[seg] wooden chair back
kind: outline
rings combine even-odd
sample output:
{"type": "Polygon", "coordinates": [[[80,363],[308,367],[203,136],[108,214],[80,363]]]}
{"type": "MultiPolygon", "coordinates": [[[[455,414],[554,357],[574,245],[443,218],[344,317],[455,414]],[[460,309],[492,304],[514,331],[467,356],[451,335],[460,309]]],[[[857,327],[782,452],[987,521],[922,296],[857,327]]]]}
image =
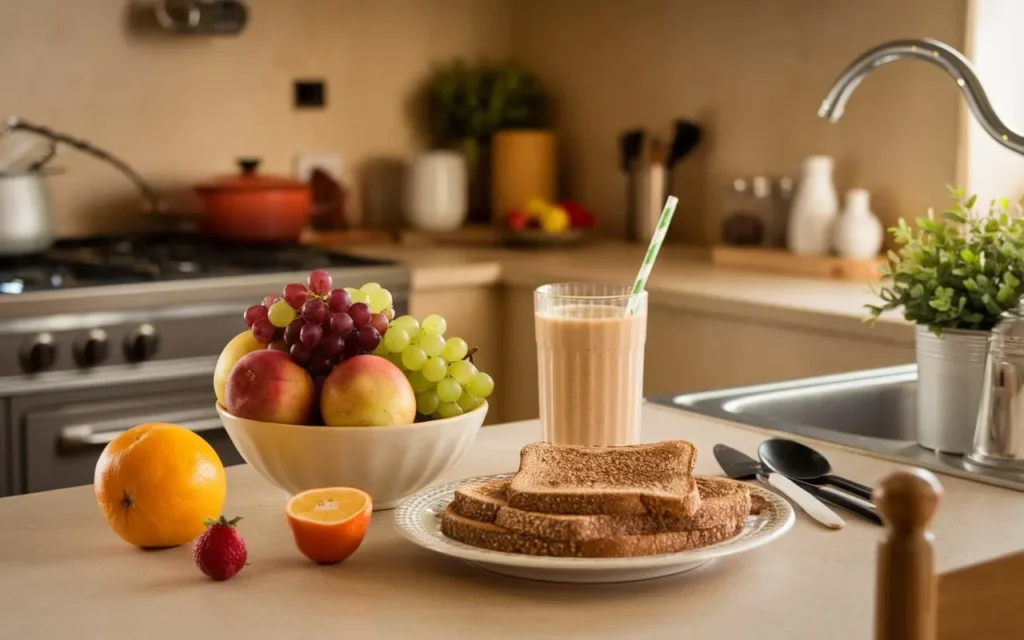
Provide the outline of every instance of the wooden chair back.
{"type": "Polygon", "coordinates": [[[935,476],[927,471],[917,469],[893,473],[879,482],[874,491],[874,501],[886,524],[886,536],[879,544],[876,575],[875,640],[950,640],[966,638],[981,638],[988,640],[1024,638],[1024,552],[1011,555],[939,575],[935,573],[934,539],[929,526],[941,500],[942,488],[935,476]]]}

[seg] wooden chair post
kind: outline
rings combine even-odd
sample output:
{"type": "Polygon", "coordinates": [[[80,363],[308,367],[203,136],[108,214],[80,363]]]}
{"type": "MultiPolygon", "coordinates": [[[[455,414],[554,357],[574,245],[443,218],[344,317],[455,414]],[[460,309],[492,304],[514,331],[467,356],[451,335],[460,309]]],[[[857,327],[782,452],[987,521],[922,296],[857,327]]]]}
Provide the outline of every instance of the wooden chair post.
{"type": "Polygon", "coordinates": [[[923,469],[892,473],[875,486],[873,500],[883,518],[887,531],[885,539],[880,542],[878,551],[875,614],[875,640],[935,640],[937,624],[937,580],[934,567],[933,536],[928,528],[937,508],[942,492],[941,486],[933,474],[923,469]]]}

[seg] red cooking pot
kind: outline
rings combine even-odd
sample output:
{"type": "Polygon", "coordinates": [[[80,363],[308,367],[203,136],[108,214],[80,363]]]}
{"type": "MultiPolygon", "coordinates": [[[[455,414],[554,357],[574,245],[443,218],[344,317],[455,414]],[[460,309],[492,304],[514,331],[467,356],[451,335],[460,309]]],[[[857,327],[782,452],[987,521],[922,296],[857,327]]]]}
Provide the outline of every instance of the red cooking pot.
{"type": "Polygon", "coordinates": [[[312,203],[309,185],[290,178],[257,174],[260,159],[245,158],[238,161],[240,174],[220,177],[196,186],[195,190],[202,203],[203,216],[200,221],[201,231],[225,240],[255,243],[296,243],[310,219],[312,203]]]}

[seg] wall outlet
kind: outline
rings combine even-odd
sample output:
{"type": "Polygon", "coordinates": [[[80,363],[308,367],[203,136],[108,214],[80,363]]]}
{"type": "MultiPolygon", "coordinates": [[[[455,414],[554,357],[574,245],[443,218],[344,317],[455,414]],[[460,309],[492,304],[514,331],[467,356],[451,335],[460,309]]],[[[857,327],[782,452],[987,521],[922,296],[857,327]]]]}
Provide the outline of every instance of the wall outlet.
{"type": "Polygon", "coordinates": [[[341,157],[337,154],[328,152],[318,153],[300,153],[295,159],[294,168],[294,175],[299,181],[308,182],[314,169],[318,168],[327,173],[335,180],[343,184],[347,182],[341,157]]]}
{"type": "Polygon", "coordinates": [[[326,83],[322,80],[295,80],[293,87],[293,104],[296,109],[323,109],[326,104],[326,83]]]}

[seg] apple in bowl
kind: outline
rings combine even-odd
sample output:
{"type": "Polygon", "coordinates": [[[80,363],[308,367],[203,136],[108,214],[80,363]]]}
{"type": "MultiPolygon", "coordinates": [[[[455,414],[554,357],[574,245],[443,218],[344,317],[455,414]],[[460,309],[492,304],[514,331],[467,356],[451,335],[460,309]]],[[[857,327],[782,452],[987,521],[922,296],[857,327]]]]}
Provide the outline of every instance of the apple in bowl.
{"type": "Polygon", "coordinates": [[[325,424],[331,426],[373,427],[414,423],[416,412],[416,399],[411,385],[403,372],[391,362],[383,358],[371,355],[360,355],[338,364],[324,381],[321,391],[320,402],[321,415],[325,424]]]}

